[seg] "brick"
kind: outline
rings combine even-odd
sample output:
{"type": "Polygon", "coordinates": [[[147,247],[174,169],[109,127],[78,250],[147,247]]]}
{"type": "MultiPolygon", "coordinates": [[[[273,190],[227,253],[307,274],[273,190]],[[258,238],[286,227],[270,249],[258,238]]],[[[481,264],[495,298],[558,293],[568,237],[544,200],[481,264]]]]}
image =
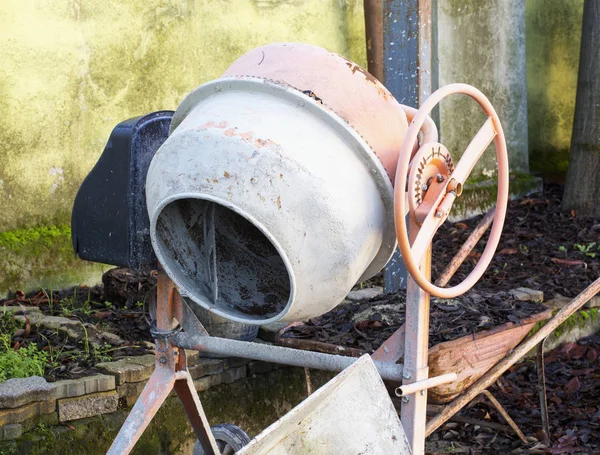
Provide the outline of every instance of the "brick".
{"type": "Polygon", "coordinates": [[[540,303],[544,301],[544,295],[542,291],[530,289],[528,288],[522,287],[510,291],[510,293],[515,299],[523,301],[529,301],[540,302],[540,303]]]}
{"type": "Polygon", "coordinates": [[[43,377],[36,376],[25,378],[16,378],[10,379],[0,384],[0,408],[16,408],[35,401],[45,401],[55,399],[56,395],[56,387],[52,384],[47,382],[43,377]]]}
{"type": "Polygon", "coordinates": [[[204,376],[212,375],[221,373],[224,369],[224,360],[205,358],[200,358],[198,364],[194,366],[188,368],[192,379],[197,379],[204,376]]]}
{"type": "Polygon", "coordinates": [[[58,399],[74,397],[100,392],[110,391],[115,389],[115,377],[111,375],[95,375],[77,379],[56,381],[54,384],[57,390],[56,397],[58,399]]]}
{"type": "Polygon", "coordinates": [[[85,418],[117,411],[118,405],[118,395],[116,391],[104,392],[78,397],[68,398],[58,400],[58,411],[59,421],[63,422],[85,418]]]}
{"type": "Polygon", "coordinates": [[[227,369],[221,375],[221,383],[228,384],[243,378],[246,377],[246,371],[247,369],[245,365],[240,367],[227,369]]]}
{"type": "Polygon", "coordinates": [[[216,374],[214,375],[209,375],[193,381],[196,391],[200,392],[207,390],[212,387],[221,384],[221,375],[216,374]]]}
{"type": "Polygon", "coordinates": [[[120,385],[129,382],[138,382],[146,380],[149,378],[154,370],[154,355],[144,355],[146,356],[133,357],[129,357],[113,362],[106,362],[97,364],[95,368],[106,374],[114,376],[116,381],[116,385],[120,385]]]}
{"type": "Polygon", "coordinates": [[[0,440],[10,440],[15,439],[21,436],[24,430],[22,424],[11,424],[0,427],[0,440]]]}
{"type": "Polygon", "coordinates": [[[197,351],[189,350],[185,349],[185,351],[187,363],[188,368],[197,365],[200,361],[199,352],[197,351]]]}
{"type": "Polygon", "coordinates": [[[0,412],[0,427],[10,424],[18,424],[43,414],[49,414],[54,412],[56,407],[56,400],[54,399],[47,401],[33,402],[20,407],[15,408],[1,409],[0,412]]]}
{"type": "Polygon", "coordinates": [[[143,390],[147,382],[148,381],[142,381],[138,382],[127,383],[117,386],[117,391],[119,398],[128,397],[132,397],[135,399],[137,399],[143,390]]]}

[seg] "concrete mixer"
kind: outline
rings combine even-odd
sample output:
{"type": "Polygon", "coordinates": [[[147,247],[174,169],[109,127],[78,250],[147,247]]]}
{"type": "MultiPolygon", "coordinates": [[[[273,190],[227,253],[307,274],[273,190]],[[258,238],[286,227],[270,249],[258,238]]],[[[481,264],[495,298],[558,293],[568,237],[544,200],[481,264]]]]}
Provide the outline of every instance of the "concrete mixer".
{"type": "MultiPolygon", "coordinates": [[[[379,396],[376,408],[365,405],[365,415],[377,416],[379,410],[392,406],[380,378],[403,383],[402,424],[390,418],[363,453],[384,454],[392,447],[400,453],[423,453],[427,389],[456,379],[455,371],[429,379],[427,365],[429,296],[454,297],[468,290],[483,274],[498,244],[508,200],[508,168],[506,146],[498,116],[484,94],[465,84],[448,85],[434,93],[419,110],[399,104],[384,86],[360,66],[336,54],[314,46],[296,43],[277,43],[256,48],[235,61],[220,78],[200,86],[184,99],[172,116],[167,137],[164,114],[153,117],[164,137],[136,150],[131,139],[129,159],[136,164],[136,181],[145,174],[145,198],[138,186],[123,186],[131,192],[124,204],[141,219],[123,231],[132,239],[131,226],[137,226],[151,241],[155,255],[135,256],[136,264],[153,264],[160,267],[155,322],[151,332],[156,342],[156,369],[108,453],[128,453],[171,390],[175,389],[196,432],[201,450],[208,454],[220,453],[186,367],[184,348],[198,350],[207,355],[232,356],[337,371],[358,363],[333,384],[295,414],[304,416],[293,425],[277,424],[240,453],[332,453],[323,439],[322,451],[308,452],[303,449],[267,450],[278,437],[302,440],[297,430],[316,415],[306,410],[316,409],[340,428],[349,425],[350,413],[323,408],[329,390],[337,390],[335,383],[350,384],[343,397],[362,396],[370,390],[379,396]],[[389,339],[371,359],[357,362],[354,358],[212,337],[193,314],[194,304],[230,321],[259,325],[279,321],[298,321],[321,315],[340,303],[356,283],[373,276],[385,266],[397,246],[396,238],[411,278],[408,288],[405,343],[398,343],[399,335],[389,339]],[[452,288],[437,287],[430,282],[431,240],[444,221],[475,163],[493,140],[498,160],[498,199],[491,236],[478,265],[464,282],[452,288]],[[455,93],[468,94],[480,104],[488,118],[457,164],[439,140],[429,113],[442,98],[455,93]],[[383,443],[380,434],[394,434],[398,444],[383,443]],[[147,220],[139,215],[139,204],[147,206],[147,220]],[[399,349],[404,350],[404,365],[397,364],[399,349]],[[353,382],[356,375],[371,379],[353,382]]],[[[95,197],[84,181],[74,209],[74,245],[81,256],[92,261],[102,242],[86,239],[81,206],[89,206],[95,197]]],[[[337,443],[338,453],[350,453],[337,443]]],[[[328,438],[326,431],[312,438],[328,438]]]]}

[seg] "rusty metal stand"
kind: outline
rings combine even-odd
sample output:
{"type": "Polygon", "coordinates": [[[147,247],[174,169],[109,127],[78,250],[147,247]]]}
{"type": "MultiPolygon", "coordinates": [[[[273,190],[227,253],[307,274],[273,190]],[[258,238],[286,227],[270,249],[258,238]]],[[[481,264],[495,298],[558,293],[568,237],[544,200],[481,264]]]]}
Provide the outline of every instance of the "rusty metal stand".
{"type": "Polygon", "coordinates": [[[155,369],[109,450],[107,455],[126,455],[131,451],[154,416],[172,390],[176,392],[205,453],[209,455],[220,455],[219,451],[192,380],[187,368],[185,351],[173,345],[172,337],[180,331],[181,327],[179,323],[183,311],[180,297],[171,280],[161,271],[158,277],[156,327],[151,330],[156,344],[156,364],[155,369]]]}
{"type": "Polygon", "coordinates": [[[546,390],[544,356],[545,342],[547,338],[545,338],[537,345],[536,360],[536,367],[538,378],[538,391],[540,403],[540,409],[544,438],[544,444],[549,447],[550,443],[550,429],[548,412],[546,390]]]}

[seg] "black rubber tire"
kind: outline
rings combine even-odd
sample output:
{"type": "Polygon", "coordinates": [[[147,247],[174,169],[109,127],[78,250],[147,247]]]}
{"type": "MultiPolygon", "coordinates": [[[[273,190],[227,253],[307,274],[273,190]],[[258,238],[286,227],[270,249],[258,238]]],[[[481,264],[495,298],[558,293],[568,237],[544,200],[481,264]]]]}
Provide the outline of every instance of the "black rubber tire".
{"type": "MultiPolygon", "coordinates": [[[[240,450],[250,442],[250,439],[246,432],[239,427],[233,424],[219,424],[211,427],[211,430],[221,453],[228,447],[233,450],[232,454],[240,450]]],[[[197,439],[194,448],[194,455],[204,455],[205,453],[197,439]]]]}

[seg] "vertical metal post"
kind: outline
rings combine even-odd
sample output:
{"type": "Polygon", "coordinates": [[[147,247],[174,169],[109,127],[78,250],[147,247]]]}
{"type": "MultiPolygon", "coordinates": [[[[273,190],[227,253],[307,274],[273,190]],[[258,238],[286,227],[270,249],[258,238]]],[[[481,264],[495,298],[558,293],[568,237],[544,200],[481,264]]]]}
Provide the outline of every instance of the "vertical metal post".
{"type": "MultiPolygon", "coordinates": [[[[364,0],[365,9],[369,71],[378,77],[381,81],[401,104],[418,107],[432,92],[432,0],[364,0]]],[[[397,250],[385,270],[385,292],[394,292],[407,287],[407,271],[397,250]]]]}
{"type": "MultiPolygon", "coordinates": [[[[405,351],[404,357],[403,384],[410,384],[428,378],[428,348],[430,295],[423,291],[409,276],[407,288],[405,351]]],[[[403,397],[401,411],[401,421],[409,442],[413,455],[424,455],[426,430],[427,390],[423,390],[403,397]]],[[[430,278],[431,264],[431,247],[430,245],[421,264],[421,269],[428,279],[430,278]]],[[[412,217],[409,221],[409,232],[411,243],[415,239],[419,229],[412,217]]]]}

